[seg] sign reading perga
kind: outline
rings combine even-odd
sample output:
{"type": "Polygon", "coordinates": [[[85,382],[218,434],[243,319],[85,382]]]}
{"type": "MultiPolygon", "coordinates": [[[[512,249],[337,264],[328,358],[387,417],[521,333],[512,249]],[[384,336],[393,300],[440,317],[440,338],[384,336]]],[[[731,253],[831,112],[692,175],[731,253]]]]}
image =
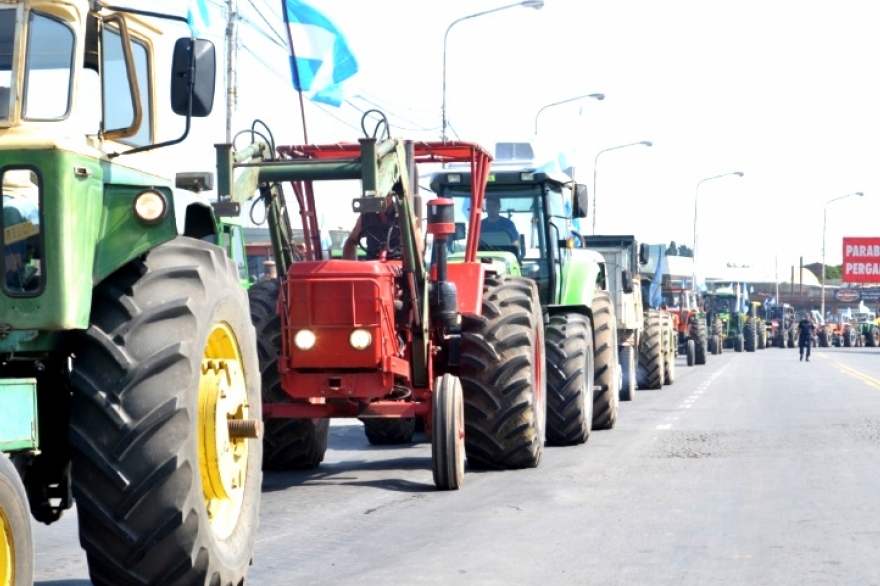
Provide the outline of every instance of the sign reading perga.
{"type": "Polygon", "coordinates": [[[880,283],[880,237],[844,237],[843,242],[843,254],[842,281],[852,283],[880,283]]]}

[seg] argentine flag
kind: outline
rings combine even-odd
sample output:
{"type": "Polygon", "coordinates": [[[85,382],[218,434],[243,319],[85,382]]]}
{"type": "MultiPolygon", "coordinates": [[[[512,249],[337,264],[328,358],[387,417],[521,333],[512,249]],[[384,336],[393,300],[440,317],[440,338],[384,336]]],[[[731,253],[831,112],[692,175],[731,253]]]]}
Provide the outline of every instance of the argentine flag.
{"type": "Polygon", "coordinates": [[[194,38],[198,38],[209,30],[210,24],[208,7],[205,0],[190,0],[187,12],[187,21],[194,38]]]}
{"type": "Polygon", "coordinates": [[[342,103],[343,97],[340,84],[358,72],[358,64],[343,35],[330,20],[309,5],[299,0],[282,0],[291,51],[291,69],[294,88],[298,91],[305,92],[311,100],[339,107],[342,103]]]}

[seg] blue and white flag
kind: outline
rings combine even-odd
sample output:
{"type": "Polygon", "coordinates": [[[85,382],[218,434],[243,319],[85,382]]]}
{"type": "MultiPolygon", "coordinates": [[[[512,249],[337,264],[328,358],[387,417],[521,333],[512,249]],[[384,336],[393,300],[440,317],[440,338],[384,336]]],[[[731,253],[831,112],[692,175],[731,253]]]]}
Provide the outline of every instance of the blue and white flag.
{"type": "Polygon", "coordinates": [[[657,251],[658,260],[654,276],[649,288],[649,302],[652,308],[659,308],[662,303],[662,279],[665,272],[666,257],[664,245],[651,245],[652,252],[657,251]]]}
{"type": "Polygon", "coordinates": [[[309,5],[299,0],[282,0],[285,21],[288,31],[288,39],[291,51],[291,69],[294,88],[298,91],[306,93],[311,100],[339,107],[343,101],[341,83],[354,75],[358,70],[358,64],[343,35],[329,19],[309,5]]]}
{"type": "Polygon", "coordinates": [[[206,0],[189,0],[187,12],[187,22],[190,28],[193,37],[197,38],[204,34],[209,30],[210,24],[209,12],[206,0]]]}

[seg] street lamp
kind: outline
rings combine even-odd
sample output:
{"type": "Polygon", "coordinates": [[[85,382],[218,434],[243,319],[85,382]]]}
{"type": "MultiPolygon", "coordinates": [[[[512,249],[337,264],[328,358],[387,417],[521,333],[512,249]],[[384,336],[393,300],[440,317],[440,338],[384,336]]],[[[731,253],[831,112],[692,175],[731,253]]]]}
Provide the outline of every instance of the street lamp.
{"type": "Polygon", "coordinates": [[[697,238],[697,205],[699,192],[699,188],[702,183],[707,181],[735,175],[741,177],[745,174],[743,172],[737,171],[714,176],[702,179],[697,183],[695,197],[695,203],[693,236],[694,246],[692,253],[693,255],[692,262],[693,260],[693,286],[697,287],[696,274],[697,271],[696,266],[697,238]]]}
{"type": "Polygon", "coordinates": [[[442,101],[442,140],[445,141],[447,137],[446,132],[447,127],[446,106],[446,57],[447,39],[451,28],[456,24],[463,21],[503,10],[520,6],[537,9],[543,8],[544,0],[526,0],[519,2],[476,13],[459,18],[453,21],[447,28],[444,35],[443,48],[443,81],[442,88],[443,92],[442,101]]]}
{"type": "Polygon", "coordinates": [[[597,166],[599,156],[603,153],[606,152],[632,146],[637,146],[641,145],[651,147],[654,143],[650,141],[641,141],[608,148],[599,151],[594,158],[593,189],[592,235],[596,235],[596,205],[597,193],[596,188],[597,166]]]}
{"type": "Polygon", "coordinates": [[[826,255],[825,257],[826,244],[827,206],[832,203],[851,196],[864,196],[863,192],[854,192],[846,195],[831,199],[825,203],[823,214],[823,231],[822,254],[821,296],[821,307],[820,311],[822,319],[825,320],[825,286],[826,278],[825,274],[826,270],[826,255]]]}
{"type": "Polygon", "coordinates": [[[594,93],[592,94],[579,96],[560,101],[545,105],[538,110],[535,117],[535,127],[534,134],[538,135],[538,117],[543,110],[558,105],[586,98],[592,98],[600,101],[605,99],[605,95],[602,93],[594,93]]]}

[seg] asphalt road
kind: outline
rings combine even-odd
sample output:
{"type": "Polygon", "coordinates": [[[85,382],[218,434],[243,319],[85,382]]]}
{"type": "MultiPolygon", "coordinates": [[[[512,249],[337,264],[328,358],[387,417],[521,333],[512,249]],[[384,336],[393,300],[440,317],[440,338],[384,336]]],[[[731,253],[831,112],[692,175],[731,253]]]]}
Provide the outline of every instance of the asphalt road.
{"type": "MultiPolygon", "coordinates": [[[[616,429],[594,433],[584,446],[546,449],[540,467],[523,471],[467,473],[460,492],[436,492],[430,470],[430,446],[421,436],[410,446],[381,448],[369,447],[358,422],[335,420],[326,460],[316,472],[266,474],[255,562],[248,575],[248,585],[563,585],[861,585],[880,584],[880,506],[880,348],[814,348],[812,362],[799,363],[796,350],[773,348],[751,354],[728,351],[690,369],[678,358],[675,383],[657,391],[639,391],[634,402],[622,404],[616,429]]],[[[55,525],[36,527],[38,586],[85,586],[90,584],[84,556],[78,546],[74,510],[55,525]]]]}

